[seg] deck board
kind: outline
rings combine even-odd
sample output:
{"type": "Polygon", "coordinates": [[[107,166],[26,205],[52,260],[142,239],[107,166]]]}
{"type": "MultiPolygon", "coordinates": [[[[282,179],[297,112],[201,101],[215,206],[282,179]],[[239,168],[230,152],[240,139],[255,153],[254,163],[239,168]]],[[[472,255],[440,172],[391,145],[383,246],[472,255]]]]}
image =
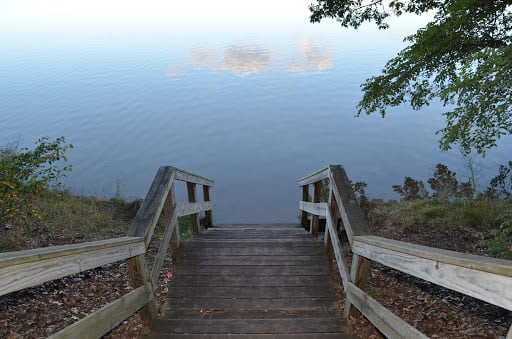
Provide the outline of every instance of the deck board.
{"type": "Polygon", "coordinates": [[[323,241],[315,239],[300,227],[288,225],[227,225],[209,229],[185,243],[177,257],[175,276],[172,281],[163,315],[154,321],[149,338],[212,338],[226,336],[244,338],[266,338],[275,336],[286,338],[349,338],[335,298],[323,241]]]}

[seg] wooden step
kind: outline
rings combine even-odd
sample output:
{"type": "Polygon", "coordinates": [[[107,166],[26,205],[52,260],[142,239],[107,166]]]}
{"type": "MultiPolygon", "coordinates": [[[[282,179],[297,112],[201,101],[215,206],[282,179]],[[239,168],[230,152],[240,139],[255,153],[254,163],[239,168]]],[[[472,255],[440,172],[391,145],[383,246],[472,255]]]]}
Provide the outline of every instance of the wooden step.
{"type": "Polygon", "coordinates": [[[154,321],[149,338],[246,338],[356,338],[345,333],[346,325],[341,316],[335,297],[323,241],[314,238],[301,228],[294,225],[231,225],[211,228],[185,243],[178,253],[175,274],[168,292],[168,300],[164,306],[164,315],[154,321]]]}

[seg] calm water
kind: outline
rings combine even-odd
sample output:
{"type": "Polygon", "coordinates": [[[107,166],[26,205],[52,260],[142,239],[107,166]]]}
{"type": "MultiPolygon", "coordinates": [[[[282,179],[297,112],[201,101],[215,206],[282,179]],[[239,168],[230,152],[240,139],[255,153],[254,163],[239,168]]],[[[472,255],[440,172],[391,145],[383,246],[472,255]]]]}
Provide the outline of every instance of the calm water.
{"type": "MultiPolygon", "coordinates": [[[[390,185],[402,182],[405,175],[426,179],[437,162],[444,162],[464,176],[464,163],[458,152],[440,153],[434,132],[444,125],[438,104],[416,113],[405,107],[394,110],[385,120],[377,116],[354,118],[356,104],[361,95],[359,86],[368,76],[377,74],[387,60],[404,47],[401,39],[425,23],[426,19],[411,17],[396,22],[389,31],[379,31],[369,26],[356,31],[341,29],[335,22],[309,23],[307,7],[310,1],[193,1],[109,1],[3,0],[0,4],[0,146],[19,138],[23,145],[30,145],[42,136],[65,136],[76,148],[69,153],[69,161],[75,168],[65,181],[75,192],[110,197],[119,189],[125,198],[143,198],[159,165],[173,165],[217,180],[213,194],[215,222],[297,222],[300,191],[296,184],[297,179],[328,164],[343,164],[352,180],[365,180],[369,185],[368,192],[371,197],[395,198],[390,185]]],[[[483,184],[497,172],[498,165],[509,160],[512,143],[509,137],[483,160],[480,176],[483,184]]]]}

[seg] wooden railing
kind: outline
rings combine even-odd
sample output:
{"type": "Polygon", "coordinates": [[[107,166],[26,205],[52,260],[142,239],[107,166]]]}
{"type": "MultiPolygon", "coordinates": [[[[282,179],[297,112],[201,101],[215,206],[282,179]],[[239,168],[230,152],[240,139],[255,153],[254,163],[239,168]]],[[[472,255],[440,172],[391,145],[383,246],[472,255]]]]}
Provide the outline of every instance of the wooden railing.
{"type": "Polygon", "coordinates": [[[180,243],[178,216],[191,215],[193,233],[200,232],[199,213],[205,211],[205,225],[212,225],[212,203],[210,199],[210,188],[214,185],[214,181],[169,166],[160,167],[126,237],[83,243],[4,253],[0,253],[0,295],[20,290],[52,280],[108,264],[127,259],[129,272],[134,290],[55,334],[51,338],[97,338],[108,332],[137,311],[141,309],[141,316],[145,321],[149,321],[155,316],[154,291],[172,236],[176,239],[177,247],[180,243]],[[148,269],[145,258],[145,254],[162,211],[165,217],[165,228],[152,269],[148,269]],[[186,182],[188,194],[188,203],[176,203],[174,183],[177,180],[186,182]],[[196,193],[196,185],[203,185],[203,202],[197,202],[196,193]]]}
{"type": "MultiPolygon", "coordinates": [[[[303,199],[300,203],[302,225],[318,236],[318,217],[326,217],[325,244],[332,247],[347,298],[345,306],[345,316],[360,312],[378,328],[386,336],[392,338],[427,338],[424,334],[394,314],[367,294],[365,290],[370,270],[371,260],[408,274],[512,311],[512,261],[503,260],[439,249],[388,239],[371,234],[345,171],[341,165],[330,165],[325,168],[299,180],[298,183],[302,188],[303,199]],[[352,262],[350,269],[343,256],[337,228],[339,217],[347,235],[352,253],[352,262]],[[328,202],[320,202],[320,193],[325,182],[329,184],[328,202]],[[309,185],[313,186],[313,193],[310,198],[309,185]]],[[[512,338],[512,326],[508,333],[507,338],[512,338]]]]}

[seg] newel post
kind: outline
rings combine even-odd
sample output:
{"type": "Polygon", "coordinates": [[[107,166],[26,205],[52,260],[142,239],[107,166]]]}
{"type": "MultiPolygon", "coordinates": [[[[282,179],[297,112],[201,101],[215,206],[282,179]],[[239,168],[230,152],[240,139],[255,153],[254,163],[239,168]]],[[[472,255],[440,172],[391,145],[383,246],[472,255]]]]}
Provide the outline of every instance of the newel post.
{"type": "MultiPolygon", "coordinates": [[[[212,216],[212,212],[211,210],[207,210],[206,212],[205,210],[205,226],[208,227],[213,225],[212,216]]],[[[210,194],[210,186],[204,185],[203,186],[203,197],[205,202],[210,201],[211,201],[210,194]]]]}
{"type": "MultiPolygon", "coordinates": [[[[196,195],[196,185],[195,183],[187,182],[187,185],[188,199],[190,203],[194,203],[197,202],[196,195]]],[[[195,213],[190,216],[192,227],[192,233],[194,234],[198,234],[200,229],[199,217],[198,213],[195,213]]]]}
{"type": "MultiPolygon", "coordinates": [[[[308,217],[308,213],[307,212],[303,210],[301,214],[301,224],[303,228],[308,229],[309,229],[308,217]]],[[[303,186],[302,187],[302,201],[303,201],[307,202],[309,197],[309,185],[305,185],[303,186]]]]}

